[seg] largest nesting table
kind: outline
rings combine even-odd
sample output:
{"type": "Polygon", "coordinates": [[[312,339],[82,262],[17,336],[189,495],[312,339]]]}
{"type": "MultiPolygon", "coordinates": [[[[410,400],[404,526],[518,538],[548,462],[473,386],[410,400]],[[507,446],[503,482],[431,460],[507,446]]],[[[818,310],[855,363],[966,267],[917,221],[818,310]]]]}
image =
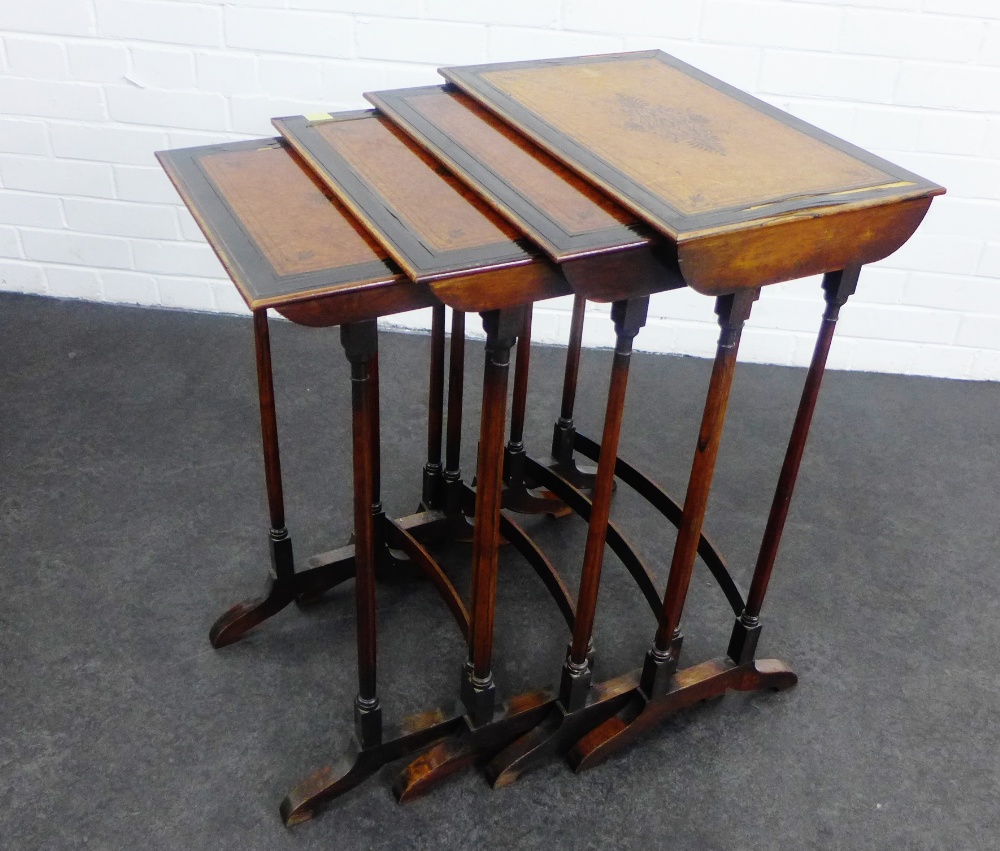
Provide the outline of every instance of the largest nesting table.
{"type": "Polygon", "coordinates": [[[755,659],[762,609],[840,308],[855,290],[862,265],[884,258],[909,238],[942,188],[793,118],[658,51],[441,70],[450,85],[368,94],[377,110],[275,119],[283,138],[162,153],[160,159],[254,314],[266,479],[271,518],[272,579],[266,596],[234,606],[212,627],[212,643],[222,647],[296,599],[307,599],[355,575],[359,680],[353,747],[341,763],[309,775],[281,803],[286,824],[300,821],[389,762],[419,752],[394,787],[400,800],[410,798],[474,759],[488,759],[487,775],[496,786],[509,783],[547,754],[566,753],[577,770],[593,765],[672,712],[730,689],[786,688],[797,680],[784,662],[755,659]],[[822,273],[826,307],[748,593],[742,593],[702,529],[743,327],[763,286],[822,273]],[[306,571],[296,571],[285,526],[267,327],[269,307],[306,326],[338,326],[351,367],[354,468],[354,542],[347,548],[312,558],[306,571]],[[633,341],[645,323],[650,294],[687,286],[714,298],[721,332],[684,501],[679,505],[617,453],[633,341]],[[392,731],[383,725],[376,681],[375,572],[399,567],[398,550],[435,584],[468,640],[457,709],[429,712],[392,731]],[[379,493],[378,317],[432,306],[428,446],[419,513],[388,520],[379,493]],[[505,537],[532,563],[565,618],[572,636],[555,692],[533,692],[499,705],[491,666],[498,549],[505,537]],[[567,293],[575,297],[563,397],[549,458],[527,453],[523,436],[532,304],[567,293]],[[606,544],[622,558],[656,616],[651,647],[636,670],[593,684],[593,626],[606,544]],[[572,420],[585,300],[611,302],[616,341],[601,443],[577,433],[572,420]],[[726,656],[681,669],[680,621],[696,558],[700,555],[719,583],[736,616],[726,656]],[[616,478],[636,490],[678,530],[664,595],[610,517],[616,478]],[[464,484],[459,467],[464,314],[480,311],[487,339],[476,485],[464,484]],[[580,585],[576,597],[510,512],[577,512],[589,522],[580,585]],[[428,541],[463,537],[474,541],[469,608],[424,546],[428,541]],[[446,459],[442,465],[445,305],[453,309],[446,459]],[[504,444],[510,351],[518,345],[509,440],[504,444]],[[577,454],[597,462],[596,471],[577,465],[577,454]]]}

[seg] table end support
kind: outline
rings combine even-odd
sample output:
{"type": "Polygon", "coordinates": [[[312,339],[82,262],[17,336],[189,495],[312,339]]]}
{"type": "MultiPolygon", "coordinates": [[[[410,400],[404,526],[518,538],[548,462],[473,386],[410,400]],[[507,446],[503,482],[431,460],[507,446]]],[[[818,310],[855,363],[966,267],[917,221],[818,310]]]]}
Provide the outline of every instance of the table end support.
{"type": "Polygon", "coordinates": [[[697,703],[720,697],[730,690],[739,691],[785,690],[797,684],[797,676],[786,663],[776,659],[754,660],[738,665],[727,659],[715,659],[678,671],[671,676],[657,677],[656,695],[649,695],[644,688],[637,689],[619,712],[588,732],[574,744],[569,753],[569,763],[577,773],[592,767],[624,748],[666,718],[697,703]]]}
{"type": "Polygon", "coordinates": [[[296,591],[294,561],[291,541],[286,528],[270,529],[269,542],[271,569],[266,590],[264,595],[237,603],[220,616],[210,629],[209,638],[211,645],[217,649],[233,644],[242,638],[245,633],[284,608],[295,599],[296,591]]]}
{"type": "Polygon", "coordinates": [[[415,753],[450,735],[461,722],[461,716],[437,711],[410,717],[400,726],[385,730],[389,735],[364,743],[360,723],[359,728],[342,757],[334,764],[320,769],[304,779],[291,789],[280,805],[280,814],[285,826],[291,826],[309,820],[323,807],[370,777],[385,765],[415,753]]]}

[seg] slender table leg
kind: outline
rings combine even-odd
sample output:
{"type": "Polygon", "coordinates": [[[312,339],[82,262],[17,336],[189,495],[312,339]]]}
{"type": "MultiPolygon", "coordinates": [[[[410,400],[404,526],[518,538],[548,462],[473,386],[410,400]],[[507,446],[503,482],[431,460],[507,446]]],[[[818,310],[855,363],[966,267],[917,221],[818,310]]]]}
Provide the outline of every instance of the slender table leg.
{"type": "Polygon", "coordinates": [[[491,755],[543,719],[553,697],[544,691],[521,695],[498,709],[492,671],[493,629],[501,519],[502,467],[506,401],[510,353],[523,323],[522,309],[505,309],[483,313],[483,322],[487,335],[473,536],[473,563],[468,658],[461,672],[460,700],[465,712],[461,726],[453,736],[437,745],[409,765],[398,778],[393,790],[400,801],[409,800],[425,792],[436,783],[485,755],[491,755]]]}
{"type": "Polygon", "coordinates": [[[378,403],[377,330],[374,319],[341,326],[342,343],[351,366],[354,500],[354,556],[359,690],[354,703],[355,731],[350,753],[336,767],[321,769],[294,787],[281,804],[281,814],[286,824],[298,823],[311,817],[317,807],[359,784],[385,764],[448,734],[459,720],[436,714],[421,719],[421,723],[388,737],[384,735],[381,706],[377,690],[377,638],[375,572],[379,544],[381,507],[377,500],[379,468],[378,453],[379,424],[378,403]]]}
{"type": "Polygon", "coordinates": [[[732,689],[786,688],[794,684],[796,677],[783,663],[766,660],[739,666],[728,660],[716,660],[681,671],[677,670],[681,639],[679,624],[694,565],[726,413],[741,332],[760,290],[746,290],[718,298],[716,306],[721,332],[684,504],[683,513],[673,554],[663,606],[653,646],[647,653],[640,678],[640,687],[618,713],[582,737],[569,754],[571,762],[577,770],[591,766],[617,750],[668,715],[696,702],[732,689]]]}
{"type": "Polygon", "coordinates": [[[378,491],[379,466],[377,461],[378,433],[378,402],[377,337],[376,322],[371,321],[341,326],[342,343],[351,365],[354,500],[355,574],[359,691],[355,701],[356,736],[362,748],[381,743],[381,709],[376,689],[377,656],[375,566],[376,562],[376,531],[373,511],[378,491]]]}
{"type": "Polygon", "coordinates": [[[553,468],[564,478],[580,489],[593,487],[596,471],[590,467],[581,468],[577,465],[573,456],[575,434],[574,411],[580,364],[586,301],[581,295],[575,295],[573,304],[570,333],[568,345],[560,415],[554,427],[552,447],[552,455],[555,461],[553,468]]]}
{"type": "Polygon", "coordinates": [[[444,382],[445,316],[445,305],[437,305],[432,308],[432,320],[428,406],[428,431],[427,460],[424,470],[421,509],[436,509],[442,506],[442,450],[444,382]]]}
{"type": "Polygon", "coordinates": [[[294,577],[295,573],[291,540],[286,527],[277,428],[267,309],[260,309],[254,312],[253,319],[265,477],[270,519],[269,543],[272,571],[265,596],[236,604],[219,617],[210,630],[210,642],[214,647],[219,648],[237,641],[250,629],[273,615],[289,604],[295,597],[294,577]]]}
{"type": "Polygon", "coordinates": [[[477,473],[476,501],[473,540],[473,567],[471,589],[471,631],[468,659],[462,673],[461,698],[474,727],[492,721],[495,708],[495,688],[491,668],[500,525],[503,445],[510,351],[522,326],[523,318],[521,310],[499,310],[483,313],[483,324],[487,335],[477,473]]]}
{"type": "Polygon", "coordinates": [[[618,692],[609,700],[589,700],[592,694],[592,637],[601,573],[608,530],[618,448],[626,394],[633,339],[645,323],[648,309],[648,297],[614,303],[612,312],[617,338],[607,402],[599,463],[592,496],[592,503],[572,640],[562,672],[558,699],[544,722],[501,751],[487,767],[487,776],[495,786],[507,785],[547,755],[566,750],[586,731],[615,713],[627,700],[629,692],[618,692]]]}
{"type": "Polygon", "coordinates": [[[746,664],[753,660],[761,628],[759,616],[777,554],[820,388],[840,309],[856,289],[861,267],[852,268],[826,274],[823,283],[826,307],[773,500],[744,610],[735,622],[728,650],[729,657],[737,664],[746,664]]]}
{"type": "Polygon", "coordinates": [[[471,526],[465,516],[466,491],[461,472],[461,451],[465,360],[465,312],[453,310],[449,362],[445,467],[443,475],[443,509],[450,519],[452,537],[467,540],[471,535],[471,526]]]}
{"type": "Polygon", "coordinates": [[[511,407],[510,434],[504,453],[503,473],[505,486],[503,497],[503,507],[515,512],[535,514],[544,513],[556,516],[564,516],[572,512],[560,499],[533,493],[528,488],[525,481],[526,452],[523,437],[527,400],[531,342],[532,306],[528,305],[525,309],[522,327],[518,336],[511,407]]]}
{"type": "Polygon", "coordinates": [[[679,650],[679,623],[693,570],[697,546],[710,492],[715,463],[721,439],[742,329],[760,290],[749,290],[718,298],[716,306],[721,332],[684,503],[682,518],[674,548],[663,607],[653,646],[647,654],[642,682],[648,696],[652,696],[676,670],[679,650]]]}
{"type": "MultiPolygon", "coordinates": [[[[319,600],[328,589],[355,576],[355,549],[353,544],[313,556],[305,560],[305,569],[295,572],[291,542],[286,531],[267,313],[261,309],[253,315],[265,475],[271,524],[269,536],[272,569],[265,595],[236,604],[219,617],[210,632],[210,642],[219,648],[239,640],[246,632],[294,601],[305,604],[319,600]]],[[[380,470],[377,450],[372,467],[373,492],[371,509],[376,538],[376,561],[380,574],[418,569],[433,581],[458,620],[460,628],[467,632],[467,618],[456,603],[457,593],[438,565],[421,548],[421,543],[468,533],[471,528],[460,512],[462,528],[440,510],[430,509],[390,522],[385,518],[380,499],[380,470]],[[392,548],[405,551],[410,559],[400,559],[391,549],[387,537],[392,539],[392,548]]],[[[432,361],[437,360],[437,369],[432,370],[432,403],[428,438],[430,467],[434,463],[433,447],[436,441],[438,488],[430,487],[443,507],[440,457],[443,350],[443,308],[435,310],[435,333],[432,345],[432,361]]],[[[449,458],[454,458],[455,503],[461,507],[465,494],[458,466],[461,414],[464,314],[455,322],[460,329],[453,365],[452,407],[457,411],[452,421],[458,424],[451,438],[449,458]]],[[[376,410],[370,420],[371,443],[377,449],[379,424],[376,410]]],[[[375,354],[368,367],[377,382],[378,358],[375,354]]],[[[434,478],[425,466],[425,485],[434,478]]]]}

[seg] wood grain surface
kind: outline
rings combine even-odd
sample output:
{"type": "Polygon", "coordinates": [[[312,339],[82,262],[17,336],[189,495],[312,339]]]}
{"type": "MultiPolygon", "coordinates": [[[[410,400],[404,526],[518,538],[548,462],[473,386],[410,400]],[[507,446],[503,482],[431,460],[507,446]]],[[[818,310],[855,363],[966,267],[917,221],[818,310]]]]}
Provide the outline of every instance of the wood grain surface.
{"type": "Polygon", "coordinates": [[[361,226],[301,162],[297,156],[283,148],[264,147],[253,150],[225,151],[200,157],[199,164],[259,247],[278,276],[302,274],[332,267],[365,263],[387,258],[387,253],[361,226]]]}
{"type": "Polygon", "coordinates": [[[327,122],[317,126],[319,134],[373,187],[408,226],[413,234],[433,251],[443,252],[511,242],[521,235],[494,213],[469,189],[449,174],[431,157],[406,138],[380,115],[366,120],[327,122]]]}
{"type": "Polygon", "coordinates": [[[563,133],[585,145],[612,167],[660,196],[679,212],[692,214],[764,204],[777,199],[849,190],[897,182],[894,177],[796,129],[652,57],[624,61],[578,65],[558,65],[483,73],[485,80],[563,133]]]}
{"type": "Polygon", "coordinates": [[[636,221],[636,217],[509,126],[502,122],[467,96],[456,92],[447,93],[439,89],[416,95],[408,100],[416,111],[454,139],[513,188],[553,219],[569,234],[591,233],[636,221]]]}

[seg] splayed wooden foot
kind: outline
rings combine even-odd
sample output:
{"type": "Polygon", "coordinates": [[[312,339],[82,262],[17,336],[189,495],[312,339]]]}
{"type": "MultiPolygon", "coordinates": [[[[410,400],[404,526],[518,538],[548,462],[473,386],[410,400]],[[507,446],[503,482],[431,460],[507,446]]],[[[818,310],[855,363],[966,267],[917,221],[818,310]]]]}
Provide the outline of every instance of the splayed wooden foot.
{"type": "Polygon", "coordinates": [[[300,782],[290,791],[280,805],[281,816],[287,827],[311,819],[318,809],[363,782],[385,765],[416,752],[451,734],[461,722],[462,716],[433,712],[408,718],[398,729],[386,728],[381,741],[368,747],[361,747],[355,737],[344,756],[333,765],[322,768],[300,782]]]}
{"type": "Polygon", "coordinates": [[[569,759],[572,766],[578,772],[594,766],[626,746],[667,717],[693,704],[722,695],[727,691],[784,690],[795,685],[798,678],[786,663],[774,659],[754,660],[742,665],[735,665],[730,659],[715,659],[679,671],[672,677],[663,693],[651,699],[637,688],[626,705],[615,715],[582,737],[570,750],[569,759]]]}
{"type": "Polygon", "coordinates": [[[487,778],[495,788],[510,785],[528,770],[552,755],[562,756],[587,732],[603,722],[623,707],[638,688],[638,673],[630,672],[624,675],[591,687],[585,705],[574,711],[567,711],[559,701],[555,702],[542,722],[502,750],[485,768],[487,778]]]}
{"type": "Polygon", "coordinates": [[[400,804],[420,797],[448,777],[475,763],[489,759],[511,741],[539,723],[553,704],[554,694],[540,691],[517,696],[497,712],[492,720],[475,727],[467,715],[461,717],[461,725],[449,738],[439,743],[408,765],[394,783],[393,791],[400,804]]]}

